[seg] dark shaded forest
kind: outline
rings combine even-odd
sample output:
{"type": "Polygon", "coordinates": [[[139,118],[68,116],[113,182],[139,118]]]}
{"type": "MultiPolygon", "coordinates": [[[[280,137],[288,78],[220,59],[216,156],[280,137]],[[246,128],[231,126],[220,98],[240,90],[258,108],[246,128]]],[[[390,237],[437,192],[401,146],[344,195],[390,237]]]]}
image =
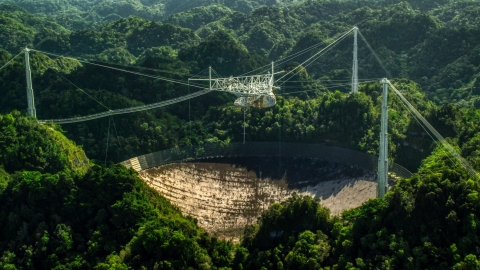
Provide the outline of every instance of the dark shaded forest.
{"type": "MultiPolygon", "coordinates": [[[[220,5],[201,6],[174,14],[157,22],[139,17],[128,17],[92,28],[70,29],[66,23],[47,17],[47,11],[32,13],[12,5],[0,5],[0,16],[4,21],[0,36],[2,47],[1,58],[4,63],[19,52],[24,45],[49,53],[72,57],[102,65],[185,82],[194,76],[207,76],[205,69],[211,66],[222,76],[239,75],[277,61],[276,70],[290,70],[317,52],[313,50],[300,55],[289,62],[281,59],[317,44],[330,44],[335,36],[357,25],[393,76],[406,92],[424,114],[441,117],[429,120],[441,122],[443,106],[455,106],[459,110],[478,105],[479,32],[474,23],[478,9],[477,1],[449,1],[426,4],[422,2],[344,1],[308,1],[285,6],[259,7],[248,14],[220,5]]],[[[247,120],[247,140],[276,140],[321,143],[332,140],[347,144],[349,148],[375,153],[378,142],[373,134],[377,134],[379,90],[373,90],[373,85],[385,74],[363,41],[359,41],[359,74],[367,97],[348,97],[351,63],[352,42],[347,38],[321,58],[299,72],[287,81],[282,81],[277,96],[280,106],[267,110],[249,109],[247,120]],[[353,102],[357,113],[343,114],[344,108],[349,108],[353,102]]],[[[83,146],[88,156],[95,160],[116,162],[138,155],[173,147],[212,142],[240,141],[243,124],[240,110],[231,106],[234,96],[224,93],[213,93],[193,100],[157,110],[63,126],[67,136],[83,146]],[[219,119],[220,114],[233,117],[219,119]]],[[[85,115],[112,109],[131,107],[171,99],[199,89],[194,85],[188,86],[117,71],[70,59],[34,52],[31,57],[36,104],[39,119],[64,118],[85,115]]],[[[431,141],[405,114],[398,101],[391,101],[396,107],[390,115],[402,120],[394,121],[389,131],[392,136],[391,157],[414,171],[433,148],[431,141]]],[[[15,110],[25,111],[25,83],[23,77],[23,60],[19,57],[1,73],[0,108],[5,113],[15,110]]],[[[451,130],[452,122],[434,126],[438,129],[451,130]]]]}
{"type": "Polygon", "coordinates": [[[361,1],[322,0],[312,1],[194,1],[138,1],[26,1],[1,1],[0,10],[0,67],[20,53],[0,74],[0,268],[11,269],[251,269],[478,269],[479,183],[432,141],[428,134],[409,114],[399,99],[389,93],[389,158],[415,172],[413,178],[400,180],[384,199],[374,199],[337,217],[331,217],[328,210],[309,197],[295,196],[287,201],[272,205],[260,218],[258,224],[248,227],[240,244],[236,245],[207,235],[196,223],[143,183],[134,172],[114,163],[136,156],[168,148],[199,144],[241,141],[244,125],[247,141],[282,141],[337,144],[372,154],[377,154],[381,97],[380,79],[386,75],[364,42],[359,40],[359,73],[361,80],[359,94],[349,95],[350,88],[353,39],[347,38],[310,65],[304,66],[277,91],[277,106],[268,109],[248,108],[243,123],[243,111],[233,105],[234,95],[218,92],[160,109],[60,126],[40,124],[26,116],[25,70],[22,47],[34,48],[30,56],[38,119],[67,118],[157,102],[185,95],[199,89],[198,84],[187,85],[170,82],[206,77],[209,65],[222,76],[240,75],[276,62],[275,69],[289,71],[335,40],[338,35],[357,25],[392,76],[393,83],[445,138],[478,170],[480,163],[480,27],[480,5],[478,1],[361,1]],[[288,61],[286,57],[318,44],[324,45],[288,61]],[[156,78],[147,78],[111,68],[140,72],[156,78]]]}

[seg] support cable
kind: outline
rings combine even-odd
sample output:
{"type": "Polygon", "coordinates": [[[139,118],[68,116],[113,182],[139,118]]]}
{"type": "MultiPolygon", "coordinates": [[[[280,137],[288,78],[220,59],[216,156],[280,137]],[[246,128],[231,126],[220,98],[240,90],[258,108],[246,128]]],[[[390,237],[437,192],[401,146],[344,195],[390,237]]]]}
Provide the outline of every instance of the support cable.
{"type": "MultiPolygon", "coordinates": [[[[281,59],[276,62],[277,65],[280,65],[292,59],[316,48],[327,43],[328,42],[324,41],[310,47],[293,54],[285,57],[281,59]]],[[[343,35],[343,33],[340,33],[331,38],[331,39],[335,40],[339,38],[339,37],[343,35]]],[[[352,31],[354,29],[352,29],[348,31],[352,31]]]]}
{"type": "MultiPolygon", "coordinates": [[[[189,120],[189,130],[190,144],[192,144],[192,136],[191,119],[191,102],[189,98],[188,102],[188,106],[189,120]]],[[[188,94],[190,94],[190,86],[188,86],[188,94]]]]}
{"type": "MultiPolygon", "coordinates": [[[[280,59],[275,62],[275,66],[278,66],[283,64],[297,57],[306,53],[323,45],[327,43],[325,40],[321,42],[313,45],[298,52],[285,56],[286,57],[280,59]]],[[[245,73],[239,76],[245,76],[259,70],[265,69],[263,70],[269,70],[271,64],[267,64],[251,71],[245,73]]],[[[331,38],[332,39],[336,39],[343,34],[341,33],[331,38]]]]}
{"type": "MultiPolygon", "coordinates": [[[[329,51],[336,45],[346,38],[346,36],[343,36],[341,40],[337,40],[335,44],[334,43],[330,44],[333,46],[327,47],[322,51],[321,50],[321,54],[318,55],[308,63],[306,65],[305,63],[310,60],[308,59],[297,67],[303,66],[305,68],[312,64],[313,63],[319,58],[326,54],[329,51]]],[[[301,71],[302,70],[298,70],[292,75],[280,84],[281,85],[285,84],[287,82],[301,71]]],[[[282,78],[285,77],[284,75],[282,78]]]]}
{"type": "Polygon", "coordinates": [[[355,29],[353,27],[352,29],[343,34],[343,35],[334,41],[320,51],[315,54],[302,63],[300,64],[295,68],[291,70],[278,79],[277,78],[276,82],[282,79],[308,62],[327,50],[328,50],[332,47],[338,44],[338,42],[342,40],[355,29]]]}
{"type": "MultiPolygon", "coordinates": [[[[293,54],[286,56],[275,62],[275,66],[278,66],[291,60],[292,59],[304,54],[322,45],[326,44],[326,40],[322,42],[318,43],[302,50],[293,54]]],[[[262,69],[267,70],[271,67],[271,64],[268,64],[253,70],[245,73],[239,76],[245,76],[254,72],[262,69]]],[[[336,39],[336,37],[333,37],[333,39],[336,39]]]]}
{"type": "Polygon", "coordinates": [[[1,67],[0,66],[0,71],[2,70],[8,65],[16,58],[21,54],[24,52],[22,51],[16,55],[1,67]]]}
{"type": "MultiPolygon", "coordinates": [[[[165,81],[179,84],[188,86],[187,85],[189,84],[182,81],[177,80],[164,77],[151,75],[133,71],[126,70],[118,68],[108,66],[94,63],[77,59],[69,57],[67,57],[55,54],[37,50],[32,49],[32,51],[43,53],[48,55],[52,55],[58,57],[62,57],[68,59],[79,61],[79,62],[92,65],[110,69],[123,72],[132,74],[146,77],[165,81]]],[[[192,85],[200,88],[204,88],[203,87],[202,85],[198,85],[192,84],[192,85]]]]}
{"type": "Polygon", "coordinates": [[[125,155],[125,153],[122,145],[121,144],[118,134],[114,120],[114,117],[113,116],[109,117],[113,120],[112,121],[114,127],[115,135],[116,133],[117,142],[121,150],[123,155],[125,155]]]}
{"type": "Polygon", "coordinates": [[[119,63],[104,61],[97,60],[93,59],[91,60],[83,58],[76,58],[72,56],[66,55],[57,55],[53,53],[49,52],[41,51],[42,53],[47,54],[58,57],[65,58],[74,59],[80,62],[81,60],[82,62],[91,64],[92,63],[102,63],[108,65],[113,65],[122,67],[126,68],[130,68],[142,70],[155,71],[163,73],[166,73],[174,75],[183,76],[190,76],[193,74],[174,72],[170,70],[165,70],[161,69],[151,68],[141,66],[125,65],[119,63]]]}
{"type": "MultiPolygon", "coordinates": [[[[190,144],[193,145],[192,142],[192,132],[191,115],[191,101],[192,100],[188,99],[189,118],[189,132],[190,144]]],[[[197,78],[195,77],[200,77],[199,75],[209,69],[211,67],[208,67],[198,73],[194,75],[190,78],[188,80],[188,95],[190,95],[190,79],[197,78]]]]}
{"type": "MultiPolygon", "coordinates": [[[[151,104],[129,108],[112,110],[99,101],[79,87],[65,77],[52,67],[49,67],[57,73],[61,77],[78,89],[94,100],[102,106],[106,108],[109,111],[91,115],[79,117],[68,118],[62,119],[57,119],[41,120],[38,122],[50,122],[58,124],[62,124],[79,122],[91,120],[113,115],[129,113],[142,111],[161,107],[169,105],[196,97],[211,92],[210,90],[204,90],[200,91],[177,98],[151,104]]],[[[194,77],[203,72],[202,70],[201,72],[194,76],[194,77]]],[[[189,81],[187,84],[189,88],[190,86],[189,81]]]]}
{"type": "Polygon", "coordinates": [[[208,89],[204,89],[187,95],[172,99],[164,101],[151,104],[133,107],[129,108],[109,110],[109,111],[99,113],[85,116],[76,117],[61,119],[38,120],[40,121],[38,122],[45,123],[49,122],[57,124],[64,124],[80,122],[101,118],[113,115],[123,114],[136,112],[148,110],[162,107],[174,104],[180,102],[203,95],[212,92],[208,89]]]}
{"type": "MultiPolygon", "coordinates": [[[[456,158],[460,165],[466,169],[467,173],[477,180],[480,179],[479,175],[467,160],[466,160],[445,140],[435,129],[415,108],[403,95],[388,79],[387,82],[394,92],[404,103],[411,112],[416,115],[416,121],[420,120],[423,124],[437,139],[452,156],[456,158]]],[[[363,35],[359,30],[358,32],[367,45],[370,50],[379,64],[387,75],[387,76],[392,77],[390,72],[388,71],[379,57],[370,45],[369,43],[363,35]]]]}
{"type": "MultiPolygon", "coordinates": [[[[302,50],[298,52],[291,55],[285,57],[281,59],[276,62],[276,66],[281,65],[293,59],[306,53],[323,45],[327,44],[326,40],[322,42],[318,43],[308,48],[302,50]]],[[[336,38],[337,37],[334,37],[334,41],[336,38]]]]}
{"type": "Polygon", "coordinates": [[[474,179],[480,179],[477,171],[471,166],[469,162],[462,157],[434,128],[413,106],[403,95],[395,86],[388,81],[389,86],[394,90],[394,92],[407,106],[418,118],[442,144],[451,155],[456,158],[459,162],[474,179]]]}
{"type": "MultiPolygon", "coordinates": [[[[352,85],[348,82],[343,82],[345,83],[335,83],[325,84],[321,84],[321,86],[326,87],[344,86],[349,85],[347,86],[351,86],[352,85]]],[[[288,88],[292,89],[297,88],[305,88],[302,86],[297,86],[293,85],[291,86],[283,86],[283,88],[288,88]]],[[[366,83],[378,82],[378,80],[368,80],[363,82],[366,83]]]]}
{"type": "Polygon", "coordinates": [[[386,69],[383,63],[380,59],[376,52],[373,49],[369,43],[360,31],[358,28],[358,32],[366,44],[369,49],[372,53],[386,74],[387,76],[387,78],[393,78],[393,77],[390,72],[386,69]]]}
{"type": "Polygon", "coordinates": [[[249,74],[253,73],[259,70],[263,70],[262,74],[263,73],[266,72],[267,69],[268,71],[271,66],[271,64],[266,64],[268,65],[265,65],[250,71],[242,74],[238,76],[240,77],[245,76],[249,74]]]}
{"type": "MultiPolygon", "coordinates": [[[[335,80],[323,80],[319,79],[317,80],[312,80],[294,81],[288,80],[288,82],[294,83],[311,82],[316,82],[321,83],[322,81],[331,82],[351,82],[351,79],[335,80]]],[[[384,78],[365,78],[363,79],[357,79],[360,81],[369,81],[367,82],[374,81],[378,82],[377,81],[382,79],[384,78]]],[[[281,81],[283,82],[281,83],[285,82],[287,81],[281,81]]]]}
{"type": "Polygon", "coordinates": [[[49,66],[49,68],[50,68],[55,71],[58,75],[71,84],[79,90],[95,101],[99,104],[105,108],[110,111],[111,109],[109,108],[105,105],[96,99],[85,91],[69,80],[53,68],[49,66]]]}
{"type": "Polygon", "coordinates": [[[247,107],[243,107],[243,117],[244,115],[243,119],[244,117],[243,126],[243,144],[245,144],[245,140],[246,130],[245,132],[246,126],[246,111],[247,107]]]}
{"type": "MultiPolygon", "coordinates": [[[[148,110],[162,107],[170,105],[193,98],[209,93],[212,90],[206,89],[190,94],[176,98],[164,101],[151,104],[122,109],[118,109],[112,110],[107,107],[92,97],[87,93],[67,79],[55,70],[55,69],[51,68],[56,72],[63,78],[96,101],[107,109],[108,111],[100,113],[85,116],[68,118],[62,119],[58,119],[40,120],[41,123],[50,122],[58,124],[63,124],[81,122],[100,118],[119,114],[123,114],[136,112],[148,110]]],[[[202,70],[199,74],[203,72],[202,70]]]]}
{"type": "MultiPolygon", "coordinates": [[[[333,89],[344,86],[345,87],[352,85],[350,83],[346,83],[344,84],[340,84],[325,86],[321,85],[324,87],[315,89],[306,90],[291,92],[280,94],[277,93],[276,95],[279,96],[284,96],[292,94],[308,92],[315,91],[320,91],[324,89],[333,89]]],[[[292,88],[294,87],[282,87],[282,89],[285,89],[292,88]]],[[[375,81],[369,81],[372,82],[377,82],[375,81]]],[[[298,87],[301,88],[303,87],[298,87]]]]}
{"type": "MultiPolygon", "coordinates": [[[[401,102],[401,104],[405,107],[407,111],[411,116],[424,131],[431,139],[437,146],[442,146],[432,135],[428,130],[417,117],[404,102],[401,102]]],[[[454,162],[448,152],[447,153],[444,147],[440,148],[446,157],[450,160],[452,164],[455,164],[458,168],[459,164],[456,162],[454,162]]]]}
{"type": "Polygon", "coordinates": [[[212,68],[211,70],[213,71],[218,78],[222,78],[223,77],[212,68]]]}
{"type": "Polygon", "coordinates": [[[108,155],[109,138],[109,134],[110,126],[111,118],[109,118],[108,126],[107,139],[106,150],[105,161],[105,165],[106,167],[106,163],[108,155]]]}
{"type": "MultiPolygon", "coordinates": [[[[196,74],[191,76],[189,79],[191,79],[197,77],[202,77],[199,75],[209,69],[208,67],[204,69],[196,74]]],[[[207,77],[206,75],[205,78],[207,77]]]]}

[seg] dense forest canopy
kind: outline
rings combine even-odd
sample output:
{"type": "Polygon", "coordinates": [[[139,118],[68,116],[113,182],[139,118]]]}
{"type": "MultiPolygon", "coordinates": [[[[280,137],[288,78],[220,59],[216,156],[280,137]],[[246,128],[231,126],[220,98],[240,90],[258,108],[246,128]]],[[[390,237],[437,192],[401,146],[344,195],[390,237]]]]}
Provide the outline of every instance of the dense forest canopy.
{"type": "Polygon", "coordinates": [[[198,87],[170,82],[206,77],[209,65],[222,76],[239,75],[276,63],[275,69],[290,71],[356,25],[391,74],[393,83],[428,120],[476,169],[480,169],[480,5],[479,1],[443,0],[380,1],[360,0],[258,1],[252,0],[218,1],[96,1],[4,0],[0,6],[0,67],[19,54],[0,74],[0,268],[11,269],[65,268],[88,269],[132,268],[181,269],[373,269],[436,269],[441,268],[474,269],[479,267],[479,184],[439,147],[408,113],[400,99],[389,93],[389,158],[417,173],[410,179],[400,180],[384,199],[374,199],[337,217],[331,217],[328,210],[309,197],[294,196],[287,201],[272,205],[261,217],[258,224],[247,228],[241,244],[235,245],[208,235],[198,228],[194,219],[184,217],[175,207],[144,184],[134,172],[113,164],[138,155],[185,145],[241,141],[244,125],[248,141],[288,141],[337,144],[373,154],[377,154],[382,86],[377,82],[386,75],[363,40],[359,40],[360,94],[350,95],[352,43],[351,35],[311,64],[303,66],[276,91],[277,106],[266,109],[248,108],[244,124],[242,109],[233,106],[234,95],[214,93],[164,108],[63,126],[41,125],[26,115],[25,70],[22,47],[36,48],[30,55],[38,119],[66,118],[163,101],[197,91],[198,87]],[[287,61],[280,60],[319,44],[323,45],[287,61]],[[122,69],[170,79],[148,78],[114,69],[122,69]]]}
{"type": "MultiPolygon", "coordinates": [[[[479,30],[473,22],[478,8],[478,1],[408,1],[332,1],[291,2],[287,8],[280,5],[260,7],[250,12],[240,12],[230,7],[217,4],[197,7],[173,14],[161,22],[133,16],[98,25],[93,29],[74,30],[65,21],[30,13],[22,8],[10,5],[0,5],[0,16],[5,22],[0,32],[3,63],[18,53],[24,45],[50,53],[69,56],[106,65],[184,81],[193,76],[206,76],[205,69],[211,66],[222,76],[239,75],[283,58],[319,44],[327,44],[356,24],[394,78],[405,78],[412,81],[398,84],[410,86],[402,89],[415,98],[414,102],[433,122],[446,102],[461,107],[479,106],[479,30]]],[[[348,147],[375,153],[379,141],[372,135],[377,133],[379,90],[374,90],[367,82],[363,87],[367,96],[354,101],[371,105],[361,109],[363,115],[343,115],[345,94],[332,95],[339,109],[324,105],[330,90],[348,91],[351,77],[351,37],[341,42],[281,85],[278,95],[279,103],[287,106],[264,110],[251,109],[248,113],[248,140],[275,140],[319,142],[332,141],[347,143],[348,147]],[[352,138],[349,122],[362,126],[352,138]],[[338,115],[325,117],[325,108],[338,110],[338,115]],[[307,105],[312,109],[300,108],[307,105]]],[[[117,162],[133,156],[172,147],[209,142],[240,140],[242,121],[239,110],[230,106],[234,96],[222,93],[213,94],[159,110],[118,117],[94,121],[64,126],[67,136],[83,146],[89,157],[99,160],[105,159],[105,146],[110,124],[117,128],[108,150],[111,161],[117,162]],[[230,110],[231,119],[216,117],[223,110],[230,110]]],[[[187,94],[197,88],[137,76],[55,56],[34,52],[32,58],[35,95],[39,119],[46,119],[84,115],[106,110],[84,92],[101,102],[110,109],[123,108],[165,100],[187,94]]],[[[393,109],[390,117],[403,121],[393,121],[389,132],[392,136],[391,157],[414,171],[433,148],[433,144],[409,118],[393,109]]],[[[2,71],[0,103],[2,112],[25,109],[25,97],[22,60],[19,56],[12,64],[2,71]]],[[[361,80],[377,81],[386,75],[361,38],[359,44],[359,72],[361,80]]],[[[320,47],[276,66],[276,70],[290,70],[319,51],[320,47]]],[[[451,135],[452,122],[435,126],[451,135]]],[[[403,112],[402,105],[393,98],[392,102],[403,112]]]]}
{"type": "MultiPolygon", "coordinates": [[[[14,141],[18,144],[0,144],[1,152],[11,156],[2,156],[0,168],[0,231],[2,236],[0,244],[0,266],[4,269],[112,269],[144,268],[165,269],[387,269],[395,268],[426,269],[450,268],[459,269],[474,269],[480,266],[478,248],[478,220],[480,200],[478,180],[469,179],[465,171],[447,156],[442,148],[437,148],[422,164],[421,168],[412,178],[400,180],[384,199],[372,199],[360,207],[345,212],[339,217],[331,217],[329,210],[310,197],[294,195],[286,201],[273,204],[261,216],[258,224],[247,227],[241,243],[237,245],[210,236],[198,228],[194,219],[186,218],[171,204],[140,180],[135,172],[120,165],[101,167],[88,161],[80,148],[68,140],[53,126],[39,125],[35,120],[16,112],[1,115],[0,142],[14,141]],[[29,164],[42,164],[48,159],[52,166],[48,168],[39,166],[10,169],[9,162],[16,162],[26,159],[29,164]],[[32,155],[32,145],[44,149],[42,155],[32,155]],[[10,145],[26,145],[12,152],[10,145]],[[82,158],[81,162],[68,163],[82,158]]],[[[477,131],[464,137],[463,154],[479,169],[478,135],[477,131]]],[[[464,120],[480,122],[479,111],[471,110],[464,120]]]]}
{"type": "Polygon", "coordinates": [[[251,0],[223,0],[219,1],[203,0],[199,1],[177,0],[126,0],[114,1],[90,0],[86,1],[72,0],[55,1],[47,0],[2,0],[1,3],[10,4],[23,8],[29,12],[40,15],[47,16],[67,25],[72,29],[81,29],[95,27],[105,23],[132,16],[136,16],[155,21],[162,20],[171,16],[176,17],[175,14],[182,12],[202,13],[206,16],[212,16],[216,18],[231,9],[243,13],[249,13],[258,8],[264,6],[274,6],[279,7],[290,6],[304,2],[300,0],[277,0],[273,1],[251,0]],[[215,8],[211,9],[211,5],[219,5],[220,10],[215,8]]]}

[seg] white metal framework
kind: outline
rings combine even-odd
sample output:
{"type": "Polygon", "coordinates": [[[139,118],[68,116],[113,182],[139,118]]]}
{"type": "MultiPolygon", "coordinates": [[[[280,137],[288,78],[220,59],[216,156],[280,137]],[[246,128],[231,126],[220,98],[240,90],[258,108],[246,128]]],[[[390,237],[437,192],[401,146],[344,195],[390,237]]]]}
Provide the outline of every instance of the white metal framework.
{"type": "Polygon", "coordinates": [[[61,119],[39,120],[40,123],[47,123],[64,124],[80,122],[111,116],[115,115],[124,114],[142,111],[154,109],[163,107],[184,101],[212,92],[208,89],[204,89],[181,97],[159,102],[146,105],[138,106],[129,108],[112,110],[107,111],[99,113],[76,117],[61,119]]]}
{"type": "MultiPolygon", "coordinates": [[[[113,110],[86,116],[63,119],[44,120],[38,122],[49,122],[61,124],[80,122],[115,115],[143,111],[170,105],[203,95],[215,90],[228,92],[237,96],[235,104],[242,107],[244,115],[243,135],[245,144],[246,110],[249,106],[262,108],[271,107],[277,103],[273,90],[278,87],[274,87],[274,64],[273,61],[271,73],[258,75],[211,79],[212,68],[209,69],[209,78],[202,81],[209,81],[209,87],[197,92],[173,99],[151,104],[129,108],[113,110]]],[[[480,175],[458,152],[455,148],[450,145],[406,99],[400,91],[385,78],[382,82],[383,86],[383,97],[381,113],[381,125],[378,170],[378,182],[377,197],[383,198],[388,189],[388,171],[389,167],[388,156],[388,108],[387,104],[388,86],[405,104],[407,108],[437,139],[445,148],[467,171],[473,178],[480,179],[480,175]]],[[[308,59],[303,63],[280,78],[280,80],[314,58],[322,54],[353,31],[354,35],[352,79],[352,93],[358,93],[358,54],[357,33],[361,37],[387,75],[390,75],[377,55],[358,28],[354,27],[325,48],[308,59]]],[[[30,49],[26,48],[22,51],[25,53],[28,112],[29,116],[36,117],[29,56],[30,49]]],[[[95,65],[153,78],[158,77],[96,64],[95,65]]],[[[1,70],[18,56],[21,52],[0,68],[1,70]]],[[[162,78],[167,81],[179,83],[178,81],[162,78]]],[[[59,56],[54,54],[42,52],[50,55],[59,56]]]]}
{"type": "Polygon", "coordinates": [[[275,87],[273,86],[274,80],[274,64],[272,61],[272,72],[267,74],[235,77],[219,78],[211,79],[211,66],[209,69],[209,79],[190,79],[197,81],[209,81],[209,90],[216,91],[220,91],[232,93],[238,97],[233,104],[243,107],[249,107],[251,106],[259,108],[265,108],[275,106],[276,100],[273,90],[275,87]]]}

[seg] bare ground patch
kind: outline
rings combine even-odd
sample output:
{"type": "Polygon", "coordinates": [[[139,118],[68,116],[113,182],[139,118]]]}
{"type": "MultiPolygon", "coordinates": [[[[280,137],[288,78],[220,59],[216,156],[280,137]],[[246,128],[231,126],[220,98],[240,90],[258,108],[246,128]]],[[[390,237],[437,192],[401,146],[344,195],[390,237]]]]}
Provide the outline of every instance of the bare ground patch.
{"type": "Polygon", "coordinates": [[[372,172],[351,166],[347,166],[315,160],[285,160],[281,168],[273,164],[277,161],[263,158],[252,158],[237,160],[225,160],[220,164],[218,159],[207,162],[177,163],[150,169],[140,172],[140,177],[160,193],[181,209],[183,213],[197,219],[199,225],[208,232],[223,238],[238,241],[246,225],[255,223],[263,210],[273,203],[282,201],[290,197],[293,192],[307,194],[320,200],[322,204],[330,208],[332,215],[338,215],[344,210],[356,207],[376,195],[376,187],[375,176],[372,172]]]}

